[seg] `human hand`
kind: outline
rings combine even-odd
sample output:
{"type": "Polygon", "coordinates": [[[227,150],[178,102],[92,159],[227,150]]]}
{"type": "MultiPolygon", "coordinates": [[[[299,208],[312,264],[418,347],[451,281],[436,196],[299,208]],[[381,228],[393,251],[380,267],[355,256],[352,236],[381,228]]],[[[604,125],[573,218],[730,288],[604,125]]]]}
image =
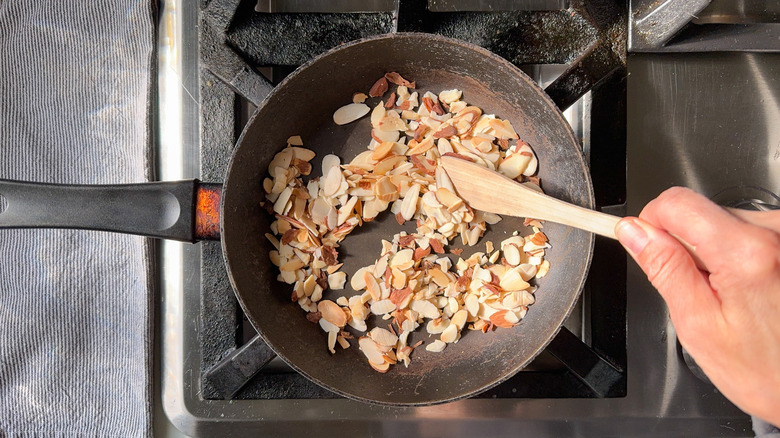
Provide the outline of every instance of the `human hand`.
{"type": "Polygon", "coordinates": [[[780,281],[780,212],[746,212],[730,213],[695,192],[678,187],[667,190],[646,206],[637,218],[624,218],[615,226],[618,239],[643,270],[666,302],[680,342],[719,390],[743,411],[780,426],[780,281]],[[699,270],[688,252],[672,234],[693,246],[709,272],[699,270]]]}

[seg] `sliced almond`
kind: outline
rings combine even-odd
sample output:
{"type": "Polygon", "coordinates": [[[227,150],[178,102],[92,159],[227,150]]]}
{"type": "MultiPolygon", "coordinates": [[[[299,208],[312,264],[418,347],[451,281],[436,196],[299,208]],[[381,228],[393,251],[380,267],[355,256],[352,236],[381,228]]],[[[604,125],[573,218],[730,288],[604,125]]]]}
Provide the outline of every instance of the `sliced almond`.
{"type": "Polygon", "coordinates": [[[375,301],[381,300],[381,294],[382,292],[378,283],[375,277],[369,272],[365,272],[363,276],[366,286],[367,291],[375,301]]]}
{"type": "Polygon", "coordinates": [[[441,187],[436,190],[436,196],[442,204],[447,206],[448,211],[453,212],[457,210],[464,205],[463,200],[447,188],[441,187]]]}
{"type": "Polygon", "coordinates": [[[328,278],[328,285],[330,289],[335,290],[339,290],[343,289],[346,282],[346,273],[340,271],[329,275],[328,278]]]}
{"type": "Polygon", "coordinates": [[[435,340],[435,341],[431,343],[426,346],[426,351],[433,352],[440,352],[444,350],[447,345],[446,343],[441,341],[442,340],[435,340]]]}
{"type": "Polygon", "coordinates": [[[413,300],[410,305],[411,309],[417,312],[422,316],[426,318],[436,319],[440,317],[440,313],[434,304],[429,301],[423,300],[413,300]]]}
{"type": "Polygon", "coordinates": [[[510,328],[519,322],[519,318],[512,312],[507,310],[500,310],[490,315],[490,321],[495,325],[499,327],[506,328],[510,328]]]}
{"type": "Polygon", "coordinates": [[[442,342],[448,343],[452,343],[459,339],[459,332],[458,327],[454,324],[450,323],[450,324],[441,334],[440,338],[442,342]]]}
{"type": "Polygon", "coordinates": [[[398,341],[398,336],[386,329],[380,327],[376,327],[369,332],[369,337],[374,341],[380,346],[389,347],[394,347],[398,341]]]}
{"type": "Polygon", "coordinates": [[[322,314],[322,318],[328,322],[338,327],[345,327],[347,320],[347,316],[339,305],[334,302],[329,300],[321,300],[317,305],[317,310],[322,314]]]}
{"type": "Polygon", "coordinates": [[[415,213],[417,209],[417,205],[419,197],[420,189],[420,185],[414,183],[406,193],[403,200],[400,213],[402,217],[406,220],[411,220],[415,213]]]}
{"type": "Polygon", "coordinates": [[[366,336],[359,338],[358,342],[359,348],[364,354],[368,359],[371,364],[383,365],[386,363],[383,352],[380,349],[376,342],[372,339],[366,336]]]}
{"type": "Polygon", "coordinates": [[[376,161],[379,161],[388,155],[392,150],[395,143],[392,141],[384,141],[377,146],[372,153],[371,158],[376,161]]]}
{"type": "Polygon", "coordinates": [[[517,266],[522,262],[520,249],[515,245],[511,244],[507,245],[503,248],[504,257],[508,264],[512,266],[517,266]]]}
{"type": "Polygon", "coordinates": [[[338,125],[344,125],[357,120],[369,113],[370,109],[368,106],[362,103],[350,103],[340,108],[334,112],[333,117],[334,122],[338,125]]]}
{"type": "Polygon", "coordinates": [[[383,315],[392,312],[396,310],[396,306],[391,300],[387,299],[379,300],[371,304],[370,309],[371,313],[378,315],[383,315]]]}

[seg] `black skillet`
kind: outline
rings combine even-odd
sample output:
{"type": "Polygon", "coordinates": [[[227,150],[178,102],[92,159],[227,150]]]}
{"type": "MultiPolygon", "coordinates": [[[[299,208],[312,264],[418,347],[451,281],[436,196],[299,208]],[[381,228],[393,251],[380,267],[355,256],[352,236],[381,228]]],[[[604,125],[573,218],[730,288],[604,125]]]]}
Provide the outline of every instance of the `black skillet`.
{"type": "MultiPolygon", "coordinates": [[[[537,300],[517,327],[485,333],[467,331],[458,343],[449,345],[442,353],[429,353],[422,346],[413,353],[411,366],[395,365],[384,375],[373,370],[355,344],[332,355],[326,350],[326,333],[306,319],[302,310],[290,301],[291,287],[276,280],[277,272],[267,256],[272,248],[264,237],[273,218],[260,206],[263,199],[262,181],[267,175],[267,165],[291,135],[301,135],[305,146],[316,152],[314,177],[322,156],[333,152],[347,162],[366,147],[371,134],[368,118],[341,127],[333,124],[332,113],[350,100],[354,92],[365,92],[386,72],[395,71],[417,84],[418,90],[439,91],[454,88],[462,89],[465,101],[511,121],[519,135],[535,149],[540,163],[539,177],[547,194],[588,208],[593,206],[592,184],[576,138],[560,112],[538,85],[509,62],[481,48],[430,34],[398,33],[356,41],[329,51],[296,70],[265,99],[247,125],[232,156],[221,196],[221,219],[219,227],[226,266],[237,297],[248,318],[268,345],[295,369],[322,386],[350,398],[387,405],[424,405],[450,401],[476,394],[502,382],[530,363],[555,336],[579,296],[589,267],[594,238],[588,233],[550,223],[543,228],[553,246],[546,255],[552,266],[549,274],[538,282],[537,300]]],[[[155,183],[128,186],[66,187],[2,181],[0,189],[0,227],[60,227],[110,230],[190,241],[217,235],[214,205],[219,201],[219,187],[205,187],[197,182],[155,183]]],[[[339,251],[348,276],[358,268],[371,263],[379,256],[380,240],[402,230],[388,212],[347,237],[339,251]]],[[[483,249],[487,239],[497,244],[516,230],[523,230],[522,220],[507,218],[490,228],[477,247],[465,248],[465,255],[483,249]]],[[[434,341],[421,328],[409,341],[434,341]]],[[[325,292],[328,299],[356,293],[348,290],[325,292]]]]}

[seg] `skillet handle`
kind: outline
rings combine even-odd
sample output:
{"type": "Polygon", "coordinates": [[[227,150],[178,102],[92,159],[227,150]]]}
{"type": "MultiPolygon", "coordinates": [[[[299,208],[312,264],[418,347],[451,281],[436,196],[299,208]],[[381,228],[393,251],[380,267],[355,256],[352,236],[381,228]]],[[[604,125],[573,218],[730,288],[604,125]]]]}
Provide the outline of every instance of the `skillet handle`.
{"type": "MultiPolygon", "coordinates": [[[[207,213],[204,221],[212,221],[211,225],[204,228],[211,233],[199,236],[196,232],[196,216],[201,217],[195,211],[196,201],[202,201],[201,193],[209,194],[209,190],[217,193],[217,206],[220,193],[216,185],[202,185],[196,180],[115,185],[64,185],[0,180],[0,228],[66,228],[110,231],[190,242],[205,238],[219,239],[218,223],[219,211],[207,213]],[[213,225],[215,213],[217,218],[217,227],[213,225]]],[[[214,206],[213,196],[210,203],[207,195],[203,204],[214,206]]]]}

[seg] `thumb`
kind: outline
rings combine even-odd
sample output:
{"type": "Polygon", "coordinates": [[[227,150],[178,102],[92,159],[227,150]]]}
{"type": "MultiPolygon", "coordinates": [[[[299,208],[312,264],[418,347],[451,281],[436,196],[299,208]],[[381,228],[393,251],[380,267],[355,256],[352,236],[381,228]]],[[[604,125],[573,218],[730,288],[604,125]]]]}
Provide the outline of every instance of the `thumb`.
{"type": "Polygon", "coordinates": [[[698,269],[688,250],[676,239],[664,231],[640,219],[628,217],[620,220],[616,226],[615,231],[619,241],[636,261],[666,302],[676,327],[681,318],[705,320],[719,307],[719,300],[710,287],[708,276],[698,269]],[[697,314],[705,318],[694,318],[697,314]]]}

